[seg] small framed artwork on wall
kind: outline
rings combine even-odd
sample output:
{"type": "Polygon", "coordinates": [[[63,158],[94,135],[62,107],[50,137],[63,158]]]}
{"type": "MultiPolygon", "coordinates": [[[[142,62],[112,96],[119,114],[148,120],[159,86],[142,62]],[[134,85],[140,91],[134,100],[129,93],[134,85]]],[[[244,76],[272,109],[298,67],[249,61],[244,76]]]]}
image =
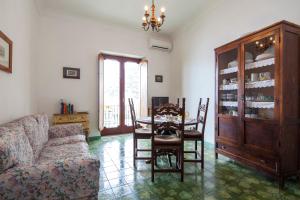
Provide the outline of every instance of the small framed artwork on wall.
{"type": "Polygon", "coordinates": [[[163,76],[161,75],[155,75],[155,82],[163,83],[161,82],[163,82],[163,76]]]}
{"type": "Polygon", "coordinates": [[[12,55],[13,43],[4,33],[0,31],[0,70],[10,73],[12,73],[12,55]]]}
{"type": "Polygon", "coordinates": [[[63,67],[63,78],[74,79],[80,79],[80,68],[73,68],[67,67],[63,67]]]}

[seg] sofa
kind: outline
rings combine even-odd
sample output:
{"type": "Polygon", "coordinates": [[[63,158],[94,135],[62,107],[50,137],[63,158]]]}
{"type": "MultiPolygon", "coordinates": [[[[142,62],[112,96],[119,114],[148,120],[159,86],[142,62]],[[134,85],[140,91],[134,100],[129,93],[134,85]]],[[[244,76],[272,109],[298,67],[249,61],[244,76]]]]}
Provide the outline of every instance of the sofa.
{"type": "Polygon", "coordinates": [[[35,115],[27,116],[0,126],[0,199],[11,200],[20,199],[24,200],[31,199],[97,199],[99,187],[99,170],[100,164],[99,160],[90,154],[88,148],[81,124],[74,124],[60,125],[49,127],[48,116],[43,114],[37,114],[35,115]]]}

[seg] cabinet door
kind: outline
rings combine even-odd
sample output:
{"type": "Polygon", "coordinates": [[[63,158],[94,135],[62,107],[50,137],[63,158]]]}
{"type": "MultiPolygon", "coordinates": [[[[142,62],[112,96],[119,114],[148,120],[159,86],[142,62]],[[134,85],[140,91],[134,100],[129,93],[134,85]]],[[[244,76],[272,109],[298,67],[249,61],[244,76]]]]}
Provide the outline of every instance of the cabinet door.
{"type": "Polygon", "coordinates": [[[252,39],[242,44],[242,50],[243,54],[241,55],[243,68],[242,69],[243,94],[240,100],[244,105],[242,108],[244,123],[243,132],[243,142],[245,147],[251,150],[265,151],[273,153],[276,148],[278,135],[279,109],[279,86],[280,82],[279,63],[279,31],[274,31],[261,35],[259,34],[252,39]]]}
{"type": "Polygon", "coordinates": [[[238,93],[239,89],[240,49],[238,45],[226,48],[216,53],[216,60],[217,58],[216,67],[216,75],[217,79],[216,86],[216,109],[217,113],[216,120],[216,138],[220,140],[225,141],[232,143],[238,144],[239,136],[239,116],[238,93]]]}

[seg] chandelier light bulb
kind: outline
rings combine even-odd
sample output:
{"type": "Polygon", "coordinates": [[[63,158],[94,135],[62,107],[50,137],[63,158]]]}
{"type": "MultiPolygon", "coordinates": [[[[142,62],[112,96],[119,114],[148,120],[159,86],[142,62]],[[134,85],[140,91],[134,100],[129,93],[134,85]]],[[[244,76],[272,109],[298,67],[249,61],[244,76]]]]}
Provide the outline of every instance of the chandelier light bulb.
{"type": "Polygon", "coordinates": [[[163,6],[161,9],[162,14],[163,12],[164,14],[166,10],[163,6]]]}
{"type": "Polygon", "coordinates": [[[157,19],[160,24],[161,22],[161,18],[160,17],[157,19]]]}
{"type": "Polygon", "coordinates": [[[149,9],[150,8],[146,5],[144,8],[145,11],[148,11],[149,9]]]}
{"type": "Polygon", "coordinates": [[[146,17],[145,16],[141,19],[144,21],[146,21],[146,17]]]}

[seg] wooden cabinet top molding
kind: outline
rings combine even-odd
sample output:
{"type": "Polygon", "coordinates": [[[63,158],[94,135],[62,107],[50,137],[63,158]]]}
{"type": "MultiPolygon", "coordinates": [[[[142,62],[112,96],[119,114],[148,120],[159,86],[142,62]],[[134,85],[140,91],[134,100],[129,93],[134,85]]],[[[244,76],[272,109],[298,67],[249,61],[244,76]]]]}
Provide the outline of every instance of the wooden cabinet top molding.
{"type": "Polygon", "coordinates": [[[227,43],[219,47],[215,48],[215,51],[218,52],[224,49],[225,46],[230,46],[239,45],[239,43],[243,42],[250,39],[252,37],[256,37],[254,36],[258,34],[262,34],[262,35],[268,32],[273,31],[277,29],[285,28],[286,26],[290,28],[294,28],[299,30],[300,28],[300,26],[294,23],[284,20],[278,22],[266,27],[253,32],[249,33],[246,34],[237,39],[227,43]]]}

